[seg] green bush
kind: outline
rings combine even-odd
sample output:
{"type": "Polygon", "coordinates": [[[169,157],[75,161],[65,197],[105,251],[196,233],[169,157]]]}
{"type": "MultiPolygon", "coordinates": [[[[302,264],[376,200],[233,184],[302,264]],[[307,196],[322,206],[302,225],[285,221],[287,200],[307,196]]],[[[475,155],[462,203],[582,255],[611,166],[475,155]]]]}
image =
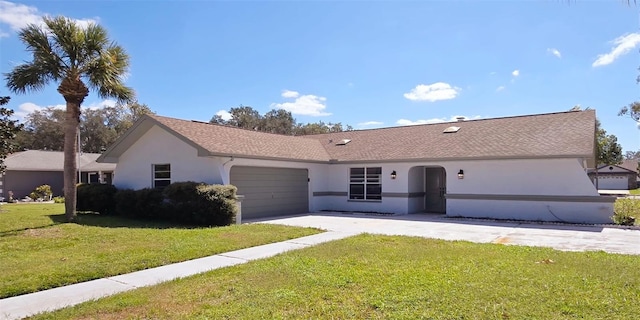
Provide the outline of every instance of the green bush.
{"type": "Polygon", "coordinates": [[[50,200],[50,199],[52,195],[51,187],[47,184],[39,186],[29,194],[29,197],[34,200],[36,200],[41,199],[46,201],[50,200]]]}
{"type": "Polygon", "coordinates": [[[235,220],[237,209],[235,204],[237,188],[233,186],[213,185],[208,185],[203,183],[189,182],[178,182],[170,185],[164,189],[163,194],[165,198],[164,207],[166,219],[181,223],[193,224],[207,226],[220,226],[232,224],[235,220]]]}
{"type": "Polygon", "coordinates": [[[133,212],[133,217],[138,218],[153,219],[164,218],[166,214],[164,198],[162,190],[153,188],[144,188],[146,189],[136,190],[136,203],[133,212]]]}
{"type": "Polygon", "coordinates": [[[199,185],[197,188],[197,193],[199,197],[199,210],[194,212],[194,222],[201,225],[220,226],[229,225],[235,222],[235,218],[237,213],[236,198],[237,187],[230,185],[199,185]]]}
{"type": "Polygon", "coordinates": [[[615,224],[624,225],[635,225],[636,217],[640,216],[640,200],[630,199],[626,198],[616,200],[614,207],[614,214],[611,218],[615,224]]]}
{"type": "Polygon", "coordinates": [[[105,184],[79,184],[77,188],[77,204],[76,206],[78,211],[88,211],[97,212],[101,214],[113,214],[115,210],[115,204],[114,197],[117,190],[113,185],[105,184]]]}
{"type": "Polygon", "coordinates": [[[59,197],[54,197],[53,199],[54,203],[65,203],[65,198],[61,196],[57,196],[59,197]]]}
{"type": "Polygon", "coordinates": [[[113,197],[115,204],[112,208],[116,215],[133,218],[156,220],[167,220],[183,224],[210,226],[222,226],[234,223],[237,212],[236,201],[237,187],[229,185],[210,185],[190,181],[188,182],[176,182],[163,189],[148,188],[137,190],[125,189],[116,191],[113,197]]]}
{"type": "Polygon", "coordinates": [[[119,216],[134,218],[139,217],[136,213],[136,209],[137,195],[136,191],[131,189],[120,189],[122,190],[117,190],[114,196],[115,206],[115,214],[119,216]]]}
{"type": "Polygon", "coordinates": [[[176,182],[171,184],[163,189],[163,195],[169,202],[174,203],[180,203],[189,202],[197,200],[196,188],[200,185],[204,185],[204,183],[200,183],[189,181],[184,182],[176,182]]]}

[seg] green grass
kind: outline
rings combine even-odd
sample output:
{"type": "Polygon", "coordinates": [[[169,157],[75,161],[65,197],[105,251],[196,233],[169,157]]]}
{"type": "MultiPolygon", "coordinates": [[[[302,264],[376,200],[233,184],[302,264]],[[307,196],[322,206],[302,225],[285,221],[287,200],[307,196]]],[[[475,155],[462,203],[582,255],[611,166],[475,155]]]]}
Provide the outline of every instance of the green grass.
{"type": "Polygon", "coordinates": [[[636,189],[629,190],[631,195],[640,195],[640,188],[636,189]]]}
{"type": "MultiPolygon", "coordinates": [[[[622,198],[615,201],[614,206],[614,211],[616,214],[624,216],[625,215],[631,216],[635,218],[635,225],[640,225],[640,200],[636,199],[628,198],[622,198]]],[[[615,217],[614,220],[615,223],[615,217]]]]}
{"type": "Polygon", "coordinates": [[[0,224],[0,298],[22,294],[108,276],[116,275],[248,247],[290,239],[318,233],[316,229],[257,224],[212,228],[200,228],[178,227],[165,223],[145,222],[91,214],[79,215],[79,223],[64,223],[64,204],[10,204],[1,206],[0,224]]]}
{"type": "Polygon", "coordinates": [[[640,311],[640,257],[593,252],[582,253],[557,251],[553,249],[446,241],[405,237],[361,235],[354,237],[284,254],[268,259],[248,263],[121,294],[34,317],[41,319],[341,319],[637,319],[640,311]]]}

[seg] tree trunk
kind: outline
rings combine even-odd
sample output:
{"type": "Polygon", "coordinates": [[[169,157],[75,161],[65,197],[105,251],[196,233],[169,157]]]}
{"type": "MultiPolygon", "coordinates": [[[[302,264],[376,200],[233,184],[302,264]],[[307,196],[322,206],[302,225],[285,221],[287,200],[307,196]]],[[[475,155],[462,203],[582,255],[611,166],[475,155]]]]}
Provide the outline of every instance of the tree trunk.
{"type": "Polygon", "coordinates": [[[77,218],[76,210],[77,190],[77,172],[78,168],[77,157],[77,144],[80,119],[80,106],[84,99],[88,94],[88,89],[80,79],[79,76],[70,76],[63,79],[57,90],[65,99],[66,103],[65,121],[64,128],[64,172],[63,176],[64,184],[65,206],[65,215],[68,222],[74,222],[77,218]]]}
{"type": "Polygon", "coordinates": [[[64,185],[65,207],[65,215],[68,222],[74,222],[77,218],[76,209],[77,187],[77,170],[78,166],[77,159],[77,137],[79,125],[79,119],[78,117],[80,105],[79,104],[67,101],[66,104],[66,109],[64,129],[64,185]]]}

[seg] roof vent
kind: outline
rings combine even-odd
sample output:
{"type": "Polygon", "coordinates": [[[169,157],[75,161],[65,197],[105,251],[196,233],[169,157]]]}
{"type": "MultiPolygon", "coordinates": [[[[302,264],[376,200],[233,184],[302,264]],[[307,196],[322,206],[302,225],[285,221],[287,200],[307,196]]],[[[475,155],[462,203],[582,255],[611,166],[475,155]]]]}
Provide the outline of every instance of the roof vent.
{"type": "Polygon", "coordinates": [[[351,139],[343,139],[339,141],[335,144],[338,146],[339,145],[345,145],[349,143],[350,141],[351,143],[351,139]]]}
{"type": "Polygon", "coordinates": [[[456,120],[459,122],[465,121],[466,117],[462,116],[458,116],[457,118],[456,116],[456,120]]]}
{"type": "Polygon", "coordinates": [[[451,126],[447,128],[442,132],[445,133],[455,133],[459,131],[460,129],[460,127],[455,126],[451,126]]]}

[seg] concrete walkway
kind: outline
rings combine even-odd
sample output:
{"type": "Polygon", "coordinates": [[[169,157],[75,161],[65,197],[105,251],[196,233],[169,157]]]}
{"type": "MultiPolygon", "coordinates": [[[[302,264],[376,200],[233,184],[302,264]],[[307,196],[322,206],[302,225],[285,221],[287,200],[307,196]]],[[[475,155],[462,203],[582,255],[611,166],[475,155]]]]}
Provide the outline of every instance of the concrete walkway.
{"type": "Polygon", "coordinates": [[[216,269],[240,264],[257,259],[267,258],[287,251],[299,249],[330,241],[341,239],[361,233],[414,236],[450,240],[463,240],[481,243],[493,243],[550,247],[560,250],[571,251],[601,250],[607,252],[640,255],[640,230],[634,230],[596,226],[588,226],[553,224],[541,224],[514,222],[500,222],[485,220],[451,219],[436,215],[373,216],[360,214],[322,213],[258,221],[256,222],[320,228],[328,231],[324,233],[225,253],[131,273],[67,286],[0,300],[0,319],[18,319],[39,313],[58,309],[98,298],[216,269]]]}

